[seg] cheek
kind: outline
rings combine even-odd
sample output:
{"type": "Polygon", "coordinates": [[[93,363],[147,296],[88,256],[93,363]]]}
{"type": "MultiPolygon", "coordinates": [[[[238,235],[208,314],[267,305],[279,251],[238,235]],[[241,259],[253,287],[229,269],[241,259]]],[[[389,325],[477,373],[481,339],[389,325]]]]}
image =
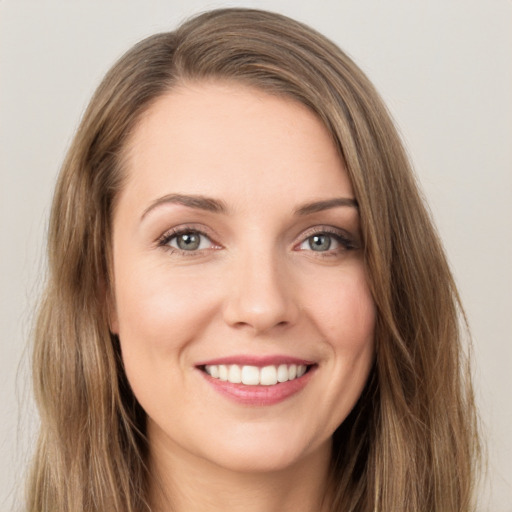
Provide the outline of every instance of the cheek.
{"type": "Polygon", "coordinates": [[[326,365],[328,378],[324,388],[330,390],[321,398],[329,419],[325,422],[329,427],[331,433],[343,422],[358,400],[364,388],[373,364],[375,352],[374,336],[376,317],[376,309],[363,271],[329,283],[328,293],[316,299],[315,312],[315,322],[317,329],[321,332],[328,355],[326,365]]]}
{"type": "Polygon", "coordinates": [[[170,396],[171,390],[181,383],[180,378],[188,369],[184,356],[187,346],[201,328],[202,322],[207,322],[211,309],[206,296],[199,294],[192,278],[181,277],[177,272],[172,276],[158,265],[153,265],[130,272],[118,265],[116,277],[116,304],[118,323],[118,331],[125,370],[129,381],[136,396],[145,408],[151,409],[151,404],[156,403],[156,397],[170,396]]]}
{"type": "Polygon", "coordinates": [[[117,303],[116,304],[120,338],[142,343],[148,350],[151,346],[156,350],[172,349],[177,340],[185,340],[192,335],[192,329],[197,329],[201,322],[208,318],[207,311],[211,310],[210,300],[204,292],[204,287],[198,288],[196,280],[187,275],[182,275],[176,272],[172,273],[157,266],[153,268],[131,274],[127,272],[120,276],[116,290],[117,303]]]}
{"type": "Polygon", "coordinates": [[[135,395],[150,417],[157,417],[177,414],[180,406],[180,399],[169,400],[171,396],[186,396],[188,383],[186,376],[190,373],[190,362],[186,357],[187,349],[204,326],[208,324],[212,314],[212,300],[207,294],[199,293],[194,280],[176,273],[172,277],[162,269],[152,267],[144,271],[119,273],[116,287],[118,326],[122,357],[127,377],[135,395]]]}
{"type": "Polygon", "coordinates": [[[341,274],[339,278],[326,281],[323,293],[316,293],[311,304],[317,328],[323,333],[333,350],[339,350],[357,353],[360,349],[366,351],[369,344],[373,346],[374,331],[376,314],[374,302],[368,286],[365,274],[363,269],[357,267],[353,272],[341,274]]]}

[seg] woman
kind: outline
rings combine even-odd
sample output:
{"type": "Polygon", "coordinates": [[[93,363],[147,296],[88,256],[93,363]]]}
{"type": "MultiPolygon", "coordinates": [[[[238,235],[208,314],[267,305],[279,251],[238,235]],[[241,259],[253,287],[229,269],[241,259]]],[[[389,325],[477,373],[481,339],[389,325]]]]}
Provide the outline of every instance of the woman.
{"type": "Polygon", "coordinates": [[[161,511],[165,510],[470,511],[478,446],[472,391],[459,339],[459,299],[439,241],[421,199],[397,133],[373,86],[347,56],[321,35],[283,16],[255,10],[227,9],[199,15],[171,33],[155,35],[135,46],[112,68],[93,97],[64,164],[54,198],[49,239],[50,275],[37,326],[34,363],[35,391],[43,422],[29,490],[29,510],[161,511]]]}

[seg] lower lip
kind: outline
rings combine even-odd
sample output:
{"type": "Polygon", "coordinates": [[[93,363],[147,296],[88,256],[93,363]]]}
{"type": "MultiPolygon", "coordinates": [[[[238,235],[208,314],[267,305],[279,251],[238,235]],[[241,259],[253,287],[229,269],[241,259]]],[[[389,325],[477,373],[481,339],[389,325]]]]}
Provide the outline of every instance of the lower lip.
{"type": "Polygon", "coordinates": [[[199,370],[205,379],[217,392],[238,403],[253,406],[266,406],[280,403],[298,393],[308,384],[317,366],[313,366],[302,377],[289,381],[268,386],[260,385],[252,385],[236,384],[214,378],[203,371],[199,370]]]}

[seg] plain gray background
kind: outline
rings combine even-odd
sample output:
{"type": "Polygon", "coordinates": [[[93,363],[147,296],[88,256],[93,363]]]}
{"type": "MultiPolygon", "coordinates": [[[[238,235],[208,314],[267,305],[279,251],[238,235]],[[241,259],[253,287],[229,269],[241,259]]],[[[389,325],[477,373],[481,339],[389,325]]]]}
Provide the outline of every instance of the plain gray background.
{"type": "Polygon", "coordinates": [[[26,348],[33,311],[44,272],[44,238],[53,185],[63,156],[87,102],[103,74],[120,54],[141,38],[152,33],[171,29],[188,16],[210,8],[234,5],[253,6],[281,12],[308,23],[331,38],[355,59],[380,90],[399,126],[439,228],[466,307],[474,339],[476,389],[489,451],[488,483],[482,493],[481,511],[512,512],[512,150],[512,1],[500,0],[435,0],[431,1],[387,0],[277,0],[240,2],[100,0],[0,0],[0,263],[0,510],[10,510],[23,485],[23,476],[38,421],[31,401],[26,348]]]}

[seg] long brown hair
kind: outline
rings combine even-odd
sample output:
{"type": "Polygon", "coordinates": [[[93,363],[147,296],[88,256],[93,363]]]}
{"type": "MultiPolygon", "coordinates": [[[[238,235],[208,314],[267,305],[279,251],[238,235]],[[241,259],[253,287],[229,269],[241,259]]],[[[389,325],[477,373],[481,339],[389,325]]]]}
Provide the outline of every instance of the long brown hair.
{"type": "Polygon", "coordinates": [[[155,35],[136,45],[110,70],[93,97],[63,165],[54,198],[49,231],[49,275],[36,326],[33,365],[35,394],[41,418],[41,430],[28,490],[29,512],[81,511],[138,512],[149,509],[146,498],[148,481],[145,415],[131,391],[124,375],[117,338],[110,333],[106,303],[110,288],[111,219],[117,196],[123,185],[123,147],[142,113],[159,97],[180,82],[214,79],[236,81],[273,94],[288,96],[310,107],[326,125],[347,167],[359,207],[369,283],[377,309],[376,361],[365,389],[353,411],[335,433],[331,475],[332,511],[470,511],[479,449],[475,409],[467,359],[460,340],[460,324],[465,325],[457,291],[437,235],[421,197],[399,137],[383,103],[365,75],[338,47],[310,28],[281,15],[249,9],[224,9],[201,14],[172,32],[155,35]]]}

